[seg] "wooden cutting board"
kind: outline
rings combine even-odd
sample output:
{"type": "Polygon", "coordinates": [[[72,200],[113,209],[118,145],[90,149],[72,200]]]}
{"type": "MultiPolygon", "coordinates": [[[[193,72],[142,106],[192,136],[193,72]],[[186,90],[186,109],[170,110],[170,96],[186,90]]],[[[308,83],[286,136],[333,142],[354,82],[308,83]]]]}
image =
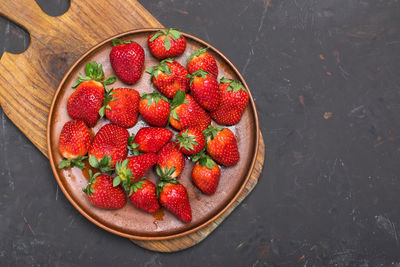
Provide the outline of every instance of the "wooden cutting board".
{"type": "MultiPolygon", "coordinates": [[[[106,38],[122,32],[138,28],[151,28],[164,27],[154,17],[135,0],[114,1],[100,0],[95,1],[85,0],[72,0],[69,10],[63,15],[56,17],[46,15],[33,0],[9,0],[0,2],[0,14],[26,29],[30,33],[31,41],[27,50],[20,54],[4,53],[0,61],[0,104],[8,117],[47,158],[46,135],[46,126],[48,114],[54,92],[67,69],[84,53],[90,48],[106,38]]],[[[223,221],[250,192],[256,184],[264,162],[264,144],[261,136],[259,151],[256,165],[251,180],[242,194],[231,208],[215,222],[193,234],[174,240],[152,242],[132,240],[136,244],[145,248],[157,251],[178,251],[192,246],[203,240],[207,236],[223,221]]]]}

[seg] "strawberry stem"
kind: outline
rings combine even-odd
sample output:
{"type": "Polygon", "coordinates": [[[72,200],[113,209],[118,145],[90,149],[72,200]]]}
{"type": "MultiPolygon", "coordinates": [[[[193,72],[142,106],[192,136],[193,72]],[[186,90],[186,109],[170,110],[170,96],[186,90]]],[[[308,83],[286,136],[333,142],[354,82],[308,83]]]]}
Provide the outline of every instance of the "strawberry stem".
{"type": "Polygon", "coordinates": [[[89,170],[89,179],[87,187],[82,189],[82,191],[86,193],[87,195],[92,196],[95,191],[92,187],[93,184],[98,183],[94,180],[101,174],[99,173],[95,173],[93,176],[92,170],[89,170]]]}

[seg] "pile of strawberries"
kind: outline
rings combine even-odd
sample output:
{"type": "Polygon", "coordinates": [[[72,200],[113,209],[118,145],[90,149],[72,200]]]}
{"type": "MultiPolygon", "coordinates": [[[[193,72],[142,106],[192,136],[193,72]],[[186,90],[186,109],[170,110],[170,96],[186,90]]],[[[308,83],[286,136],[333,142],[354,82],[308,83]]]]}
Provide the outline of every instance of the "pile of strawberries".
{"type": "MultiPolygon", "coordinates": [[[[236,165],[240,158],[235,135],[228,128],[211,126],[211,118],[220,125],[233,125],[239,122],[248,103],[249,95],[239,81],[223,78],[218,82],[218,68],[214,57],[203,48],[191,53],[186,68],[172,58],[182,54],[186,48],[186,41],[182,33],[174,29],[165,29],[150,35],[148,39],[148,46],[153,56],[161,60],[157,66],[150,67],[146,72],[150,74],[152,83],[159,90],[141,95],[135,89],[127,88],[111,89],[107,87],[116,81],[116,77],[105,78],[101,64],[92,61],[86,65],[85,75],[80,74],[74,86],[75,90],[68,99],[67,110],[72,120],[64,125],[59,138],[59,151],[63,158],[58,167],[62,168],[77,167],[84,170],[86,158],[92,168],[100,171],[96,173],[89,170],[90,177],[87,187],[83,189],[90,203],[103,209],[119,209],[125,205],[128,197],[134,206],[149,213],[155,213],[162,205],[184,222],[190,222],[192,218],[191,209],[186,188],[177,181],[185,166],[185,156],[196,162],[192,171],[192,182],[205,194],[215,194],[220,178],[220,165],[231,166],[236,165]],[[139,114],[152,127],[143,127],[132,137],[126,128],[131,128],[137,123],[139,114]],[[94,127],[101,117],[107,118],[111,123],[105,125],[92,137],[89,127],[94,127]],[[146,172],[154,166],[159,179],[157,185],[145,178],[146,172]],[[169,124],[179,132],[176,134],[166,128],[169,124]]],[[[110,63],[117,77],[126,84],[135,84],[143,74],[145,53],[143,49],[137,42],[114,39],[112,43],[113,47],[110,53],[110,63]]]]}

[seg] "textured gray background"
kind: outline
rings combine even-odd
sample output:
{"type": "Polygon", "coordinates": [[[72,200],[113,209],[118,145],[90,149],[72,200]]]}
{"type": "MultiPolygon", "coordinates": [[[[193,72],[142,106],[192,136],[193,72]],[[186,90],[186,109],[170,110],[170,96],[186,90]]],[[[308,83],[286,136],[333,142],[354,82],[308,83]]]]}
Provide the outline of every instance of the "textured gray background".
{"type": "MultiPolygon", "coordinates": [[[[360,0],[310,1],[293,0],[211,1],[168,0],[164,1],[140,1],[165,26],[179,28],[212,43],[234,62],[245,77],[255,97],[267,150],[264,172],[255,190],[211,236],[197,246],[182,252],[171,254],[153,253],[135,246],[128,240],[111,234],[95,226],[78,213],[62,194],[53,178],[48,161],[13,125],[0,110],[0,266],[109,266],[113,265],[162,266],[400,266],[400,163],[400,62],[400,2],[395,0],[375,1],[360,0]]],[[[22,52],[29,39],[19,29],[0,18],[0,51],[22,52]]],[[[39,0],[42,9],[52,15],[62,14],[68,7],[66,0],[39,0]]]]}

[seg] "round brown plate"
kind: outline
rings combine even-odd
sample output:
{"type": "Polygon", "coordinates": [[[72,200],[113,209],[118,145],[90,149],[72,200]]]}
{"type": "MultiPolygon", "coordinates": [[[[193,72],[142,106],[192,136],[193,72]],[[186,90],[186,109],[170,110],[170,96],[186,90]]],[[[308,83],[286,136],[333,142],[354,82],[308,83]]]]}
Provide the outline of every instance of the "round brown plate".
{"type": "MultiPolygon", "coordinates": [[[[193,163],[186,159],[186,166],[179,180],[187,189],[192,210],[193,218],[191,223],[184,224],[168,211],[161,209],[157,214],[153,215],[141,211],[128,202],[122,209],[114,211],[99,209],[90,204],[81,189],[86,186],[88,180],[87,171],[76,168],[60,170],[56,167],[62,158],[58,151],[58,138],[64,124],[70,120],[66,107],[67,99],[73,93],[72,84],[76,81],[79,72],[84,73],[86,62],[93,61],[103,64],[103,69],[106,77],[115,75],[109,63],[109,54],[112,47],[111,40],[117,38],[124,40],[133,40],[140,44],[145,50],[145,69],[160,62],[150,54],[147,44],[147,39],[150,34],[160,29],[140,29],[120,34],[106,40],[91,49],[77,60],[66,73],[58,87],[53,99],[49,115],[47,127],[47,140],[49,157],[54,174],[59,185],[65,195],[77,210],[92,222],[106,230],[118,235],[132,239],[151,240],[164,240],[183,236],[196,231],[214,221],[227,209],[232,205],[246,185],[254,166],[258,148],[259,132],[258,116],[253,98],[245,81],[237,69],[224,55],[211,45],[200,39],[184,32],[187,42],[187,47],[184,54],[175,59],[184,66],[187,66],[186,60],[191,53],[201,47],[210,47],[208,51],[215,57],[219,68],[219,78],[224,77],[240,80],[250,94],[249,104],[239,124],[229,127],[234,133],[237,139],[241,158],[237,165],[229,168],[221,167],[221,179],[216,193],[210,197],[201,193],[191,182],[191,172],[193,163]]],[[[150,83],[150,74],[144,73],[142,77],[138,83],[128,86],[119,81],[111,86],[115,88],[122,87],[134,88],[140,93],[151,92],[157,89],[150,83]]],[[[138,123],[127,131],[134,133],[147,124],[140,118],[138,123]]],[[[105,124],[110,123],[102,118],[93,129],[94,134],[105,124]]],[[[153,182],[158,181],[154,171],[149,171],[146,176],[153,182]]]]}

